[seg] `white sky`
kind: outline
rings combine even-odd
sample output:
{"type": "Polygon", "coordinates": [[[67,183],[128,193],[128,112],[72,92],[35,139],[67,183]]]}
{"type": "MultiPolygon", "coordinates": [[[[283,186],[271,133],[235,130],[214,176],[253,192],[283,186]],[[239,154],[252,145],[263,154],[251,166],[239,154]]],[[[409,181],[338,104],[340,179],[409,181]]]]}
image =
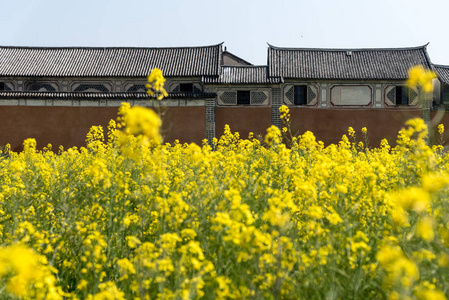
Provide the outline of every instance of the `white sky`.
{"type": "Polygon", "coordinates": [[[203,0],[165,0],[159,1],[145,0],[0,0],[0,46],[94,46],[105,47],[116,46],[155,47],[200,46],[217,44],[223,42],[228,51],[254,64],[260,65],[267,63],[267,43],[277,46],[300,48],[349,48],[410,47],[423,45],[429,42],[428,50],[432,63],[449,65],[449,17],[449,0],[309,0],[229,0],[225,1],[203,0]]]}

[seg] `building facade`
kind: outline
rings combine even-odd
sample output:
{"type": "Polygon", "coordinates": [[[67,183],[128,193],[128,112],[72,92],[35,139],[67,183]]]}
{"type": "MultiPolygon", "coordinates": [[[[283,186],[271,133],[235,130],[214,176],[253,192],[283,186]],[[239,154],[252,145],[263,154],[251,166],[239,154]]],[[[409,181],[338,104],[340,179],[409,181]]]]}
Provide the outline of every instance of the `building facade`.
{"type": "Polygon", "coordinates": [[[0,138],[0,146],[10,143],[15,150],[20,150],[23,140],[30,137],[37,138],[40,148],[49,143],[66,147],[83,146],[85,136],[91,126],[100,125],[106,127],[109,120],[116,118],[117,108],[125,101],[133,105],[154,107],[162,115],[164,141],[196,142],[220,136],[226,123],[244,138],[251,132],[262,137],[270,125],[281,126],[279,107],[284,104],[290,107],[294,129],[300,134],[307,130],[313,131],[319,139],[327,143],[337,142],[350,125],[357,130],[367,126],[374,147],[384,137],[394,142],[398,131],[407,119],[421,115],[421,104],[418,97],[419,91],[405,86],[409,68],[418,64],[438,72],[433,106],[449,103],[449,66],[432,65],[425,46],[406,48],[372,49],[316,49],[268,47],[268,63],[264,66],[255,66],[222,48],[222,44],[201,47],[151,48],[94,48],[76,47],[66,48],[0,47],[0,114],[3,129],[0,138]],[[145,89],[146,77],[156,67],[162,69],[167,80],[166,86],[169,96],[160,102],[147,94],[145,89]]]}

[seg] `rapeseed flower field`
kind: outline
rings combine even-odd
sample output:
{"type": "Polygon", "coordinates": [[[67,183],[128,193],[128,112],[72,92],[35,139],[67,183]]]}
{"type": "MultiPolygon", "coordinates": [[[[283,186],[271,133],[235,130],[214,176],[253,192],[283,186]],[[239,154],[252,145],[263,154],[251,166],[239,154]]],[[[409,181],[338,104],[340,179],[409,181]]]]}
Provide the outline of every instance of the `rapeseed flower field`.
{"type": "MultiPolygon", "coordinates": [[[[428,146],[428,128],[422,119],[411,119],[398,134],[397,146],[391,147],[385,139],[378,148],[368,148],[365,143],[370,132],[365,128],[359,133],[350,128],[338,144],[325,147],[310,131],[298,137],[289,136],[289,109],[281,106],[284,128],[270,127],[264,139],[253,138],[243,139],[227,126],[223,136],[203,145],[187,144],[162,144],[159,133],[160,119],[152,111],[123,104],[117,122],[111,121],[106,133],[99,127],[93,127],[87,136],[85,147],[53,150],[51,145],[37,151],[35,139],[24,141],[24,152],[16,153],[5,147],[0,158],[0,299],[445,299],[449,293],[449,156],[440,145],[428,146]]],[[[445,128],[440,124],[438,131],[442,135],[445,128]]]]}

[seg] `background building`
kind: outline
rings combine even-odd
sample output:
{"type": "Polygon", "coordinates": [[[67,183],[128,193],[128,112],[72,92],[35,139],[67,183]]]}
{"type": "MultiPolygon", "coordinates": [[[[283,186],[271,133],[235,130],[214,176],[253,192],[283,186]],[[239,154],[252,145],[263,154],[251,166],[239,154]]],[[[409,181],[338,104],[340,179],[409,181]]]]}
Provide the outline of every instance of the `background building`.
{"type": "Polygon", "coordinates": [[[107,126],[108,120],[116,118],[117,108],[124,100],[132,105],[151,106],[161,113],[164,122],[163,133],[166,142],[174,141],[201,143],[203,139],[211,139],[222,134],[225,123],[244,137],[251,131],[262,137],[271,123],[280,127],[279,108],[283,104],[290,107],[294,129],[300,134],[307,130],[313,131],[318,138],[326,143],[337,142],[350,126],[357,130],[367,126],[372,146],[377,146],[381,138],[386,137],[393,143],[398,131],[407,119],[421,115],[418,90],[405,88],[409,68],[418,64],[438,72],[440,78],[434,83],[437,87],[432,106],[449,103],[449,66],[432,65],[425,47],[378,49],[313,49],[268,47],[268,60],[266,66],[255,66],[225,50],[219,45],[200,47],[152,48],[96,48],[74,47],[66,48],[0,47],[0,116],[2,123],[0,146],[10,142],[14,150],[20,150],[23,140],[30,137],[37,138],[40,148],[51,142],[54,146],[82,146],[87,132],[92,125],[107,126]],[[159,102],[145,92],[146,76],[156,67],[162,69],[167,81],[165,86],[170,96],[159,102]]]}

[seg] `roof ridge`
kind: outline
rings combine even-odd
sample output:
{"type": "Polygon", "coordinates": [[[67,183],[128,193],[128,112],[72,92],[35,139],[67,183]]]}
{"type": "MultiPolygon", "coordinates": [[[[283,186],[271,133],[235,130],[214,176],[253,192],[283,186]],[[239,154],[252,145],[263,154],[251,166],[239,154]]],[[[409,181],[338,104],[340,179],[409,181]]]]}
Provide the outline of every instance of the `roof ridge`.
{"type": "Polygon", "coordinates": [[[131,46],[133,47],[119,46],[108,47],[92,46],[60,46],[62,47],[54,46],[0,46],[0,49],[29,49],[34,50],[32,49],[39,50],[68,50],[79,49],[94,50],[111,49],[109,50],[116,49],[182,49],[205,48],[211,48],[220,46],[225,42],[222,42],[217,44],[204,46],[191,46],[169,47],[137,47],[131,46]]]}
{"type": "Polygon", "coordinates": [[[393,47],[385,48],[304,48],[284,47],[280,47],[272,45],[268,43],[267,43],[270,49],[278,50],[297,51],[323,51],[330,52],[334,51],[336,52],[357,51],[377,51],[400,50],[398,51],[404,50],[402,51],[409,50],[417,50],[424,49],[424,51],[429,43],[427,43],[421,46],[405,47],[391,48],[393,47]]]}
{"type": "Polygon", "coordinates": [[[443,65],[437,64],[433,64],[434,67],[445,68],[449,69],[449,65],[443,65]]]}
{"type": "Polygon", "coordinates": [[[268,68],[268,65],[223,65],[220,67],[225,67],[242,68],[264,68],[262,67],[268,68]]]}

